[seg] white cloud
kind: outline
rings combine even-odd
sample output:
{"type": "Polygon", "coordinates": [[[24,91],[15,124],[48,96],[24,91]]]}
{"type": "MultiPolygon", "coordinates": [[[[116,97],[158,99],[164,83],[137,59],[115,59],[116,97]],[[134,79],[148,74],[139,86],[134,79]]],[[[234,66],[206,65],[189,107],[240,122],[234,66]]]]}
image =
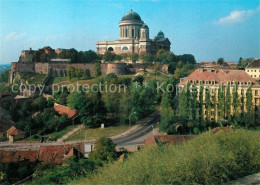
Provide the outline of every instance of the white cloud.
{"type": "Polygon", "coordinates": [[[228,16],[220,18],[219,20],[214,22],[214,24],[223,25],[235,24],[238,23],[243,22],[252,16],[260,10],[260,5],[259,7],[253,10],[248,10],[236,11],[232,11],[228,16]]]}
{"type": "Polygon", "coordinates": [[[5,36],[6,40],[17,40],[24,39],[25,38],[27,34],[25,33],[21,33],[11,32],[13,33],[8,33],[10,34],[6,35],[6,38],[5,36]]]}

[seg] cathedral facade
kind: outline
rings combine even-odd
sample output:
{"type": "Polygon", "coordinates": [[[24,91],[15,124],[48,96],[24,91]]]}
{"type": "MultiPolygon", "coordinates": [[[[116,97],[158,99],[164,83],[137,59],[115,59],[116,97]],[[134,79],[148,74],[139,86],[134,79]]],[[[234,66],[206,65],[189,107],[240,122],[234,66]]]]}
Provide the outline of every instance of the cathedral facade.
{"type": "Polygon", "coordinates": [[[169,39],[164,37],[164,34],[161,30],[158,34],[154,39],[149,39],[149,27],[144,23],[139,15],[135,12],[131,10],[131,11],[125,14],[122,19],[119,23],[119,40],[111,41],[98,41],[96,45],[98,54],[103,54],[107,51],[115,52],[113,53],[118,54],[155,54],[159,49],[163,49],[170,52],[170,47],[171,43],[170,43],[169,39]]]}

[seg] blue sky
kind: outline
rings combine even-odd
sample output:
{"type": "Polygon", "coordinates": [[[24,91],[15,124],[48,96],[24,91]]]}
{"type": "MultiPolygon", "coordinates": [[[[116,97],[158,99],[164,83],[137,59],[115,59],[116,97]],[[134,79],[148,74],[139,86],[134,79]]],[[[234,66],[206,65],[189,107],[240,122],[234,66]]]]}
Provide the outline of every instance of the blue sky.
{"type": "Polygon", "coordinates": [[[172,44],[170,50],[176,54],[181,54],[190,53],[194,55],[197,61],[211,61],[215,60],[219,57],[223,57],[227,61],[237,61],[240,56],[244,58],[251,57],[256,57],[260,58],[260,0],[115,0],[91,0],[89,1],[83,0],[0,0],[0,64],[9,63],[13,61],[17,61],[21,51],[30,47],[37,49],[46,46],[50,46],[53,48],[74,48],[78,50],[87,50],[91,49],[96,51],[95,42],[102,40],[114,40],[118,39],[118,24],[124,14],[132,8],[140,15],[142,19],[150,28],[150,38],[153,38],[161,29],[165,34],[165,36],[169,38],[172,44]]]}

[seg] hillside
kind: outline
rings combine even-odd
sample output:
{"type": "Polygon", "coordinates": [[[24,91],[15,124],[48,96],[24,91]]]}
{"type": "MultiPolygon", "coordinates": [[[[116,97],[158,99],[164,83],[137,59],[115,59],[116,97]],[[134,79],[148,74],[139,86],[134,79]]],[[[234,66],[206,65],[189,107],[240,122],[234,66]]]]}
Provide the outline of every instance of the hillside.
{"type": "Polygon", "coordinates": [[[10,64],[0,64],[0,74],[4,71],[8,69],[10,69],[10,64]]]}
{"type": "Polygon", "coordinates": [[[227,133],[213,134],[206,133],[199,136],[183,145],[175,146],[148,147],[143,149],[139,152],[130,155],[130,156],[124,163],[115,163],[99,169],[98,173],[90,177],[80,179],[76,181],[72,181],[71,184],[155,184],[222,184],[227,181],[239,178],[251,174],[255,173],[260,171],[260,132],[239,130],[237,131],[232,131],[227,133]]]}

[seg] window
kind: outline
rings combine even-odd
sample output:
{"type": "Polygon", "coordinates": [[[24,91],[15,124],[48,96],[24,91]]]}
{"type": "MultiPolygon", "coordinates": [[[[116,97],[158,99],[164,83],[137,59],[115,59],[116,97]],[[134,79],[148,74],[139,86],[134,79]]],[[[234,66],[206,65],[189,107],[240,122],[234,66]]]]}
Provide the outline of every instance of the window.
{"type": "Polygon", "coordinates": [[[135,33],[133,28],[132,31],[132,37],[134,37],[135,33]]]}
{"type": "Polygon", "coordinates": [[[249,70],[246,71],[249,72],[249,70]]]}
{"type": "Polygon", "coordinates": [[[258,96],[258,90],[255,90],[255,95],[258,96]]]}
{"type": "Polygon", "coordinates": [[[125,46],[121,49],[124,50],[128,50],[128,47],[125,46]]]}
{"type": "Polygon", "coordinates": [[[256,70],[255,71],[256,73],[256,70]]]}
{"type": "Polygon", "coordinates": [[[109,46],[108,51],[114,51],[112,47],[110,47],[109,46]]]}
{"type": "Polygon", "coordinates": [[[125,32],[125,37],[128,37],[128,29],[126,29],[125,32]]]}

